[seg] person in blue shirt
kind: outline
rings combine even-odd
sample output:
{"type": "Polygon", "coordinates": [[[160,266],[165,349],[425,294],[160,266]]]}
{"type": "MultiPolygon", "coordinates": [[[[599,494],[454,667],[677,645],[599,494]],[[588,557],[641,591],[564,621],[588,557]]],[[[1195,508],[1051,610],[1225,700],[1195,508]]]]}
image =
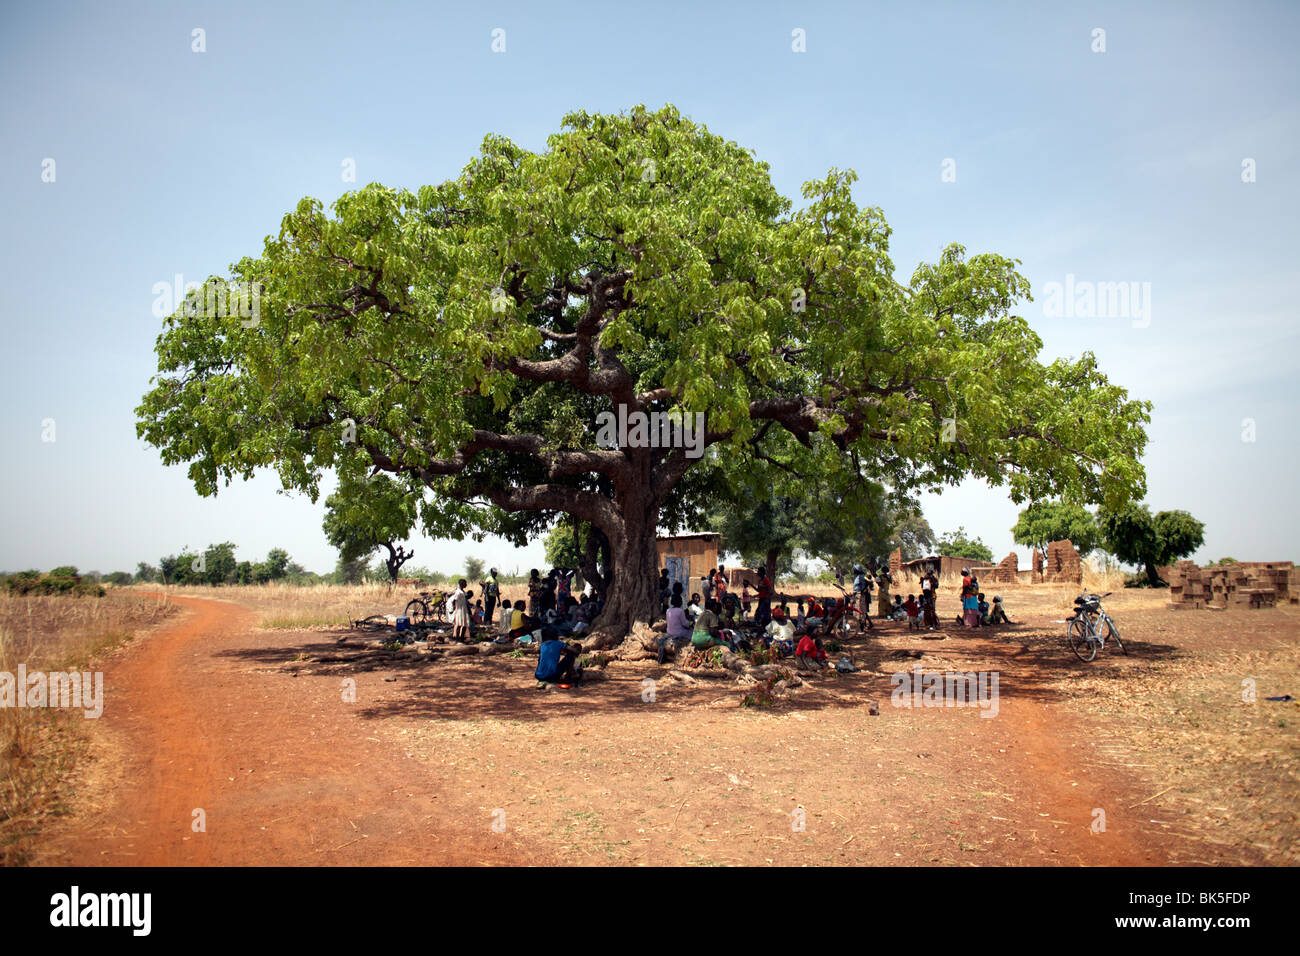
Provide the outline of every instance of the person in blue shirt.
{"type": "Polygon", "coordinates": [[[534,677],[542,684],[564,684],[570,682],[577,685],[582,679],[582,669],[577,663],[578,650],[560,640],[558,631],[553,627],[547,626],[542,629],[542,641],[539,647],[539,659],[534,677]]]}

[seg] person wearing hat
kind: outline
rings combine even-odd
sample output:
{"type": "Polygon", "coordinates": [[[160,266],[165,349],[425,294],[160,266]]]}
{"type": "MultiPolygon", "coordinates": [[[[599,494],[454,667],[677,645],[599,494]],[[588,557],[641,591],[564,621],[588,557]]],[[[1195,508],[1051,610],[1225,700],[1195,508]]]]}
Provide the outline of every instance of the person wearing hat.
{"type": "Polygon", "coordinates": [[[492,622],[494,613],[500,594],[499,583],[497,579],[498,573],[497,568],[491,568],[489,572],[489,580],[480,582],[483,595],[483,619],[487,622],[492,622]]]}
{"type": "Polygon", "coordinates": [[[765,635],[769,647],[776,645],[780,648],[783,656],[790,656],[794,650],[794,637],[795,629],[793,623],[789,621],[781,607],[777,607],[771,611],[771,619],[765,629],[765,635]]]}

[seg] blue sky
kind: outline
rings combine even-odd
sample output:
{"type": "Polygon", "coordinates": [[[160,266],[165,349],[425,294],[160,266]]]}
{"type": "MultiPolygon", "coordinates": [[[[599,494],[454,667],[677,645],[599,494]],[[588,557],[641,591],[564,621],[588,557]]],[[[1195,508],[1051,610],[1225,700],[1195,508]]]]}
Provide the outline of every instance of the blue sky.
{"type": "MultiPolygon", "coordinates": [[[[1297,7],[1290,4],[571,4],[239,3],[9,4],[0,15],[0,258],[7,272],[0,433],[7,456],[0,478],[0,569],[68,564],[107,571],[226,539],[252,560],[279,545],[312,570],[329,570],[336,559],[320,529],[322,505],[280,494],[273,474],[200,500],[179,467],[168,468],[134,436],[134,410],[154,371],[154,283],[202,279],[251,254],[303,195],[328,201],[370,180],[410,188],[455,176],[490,131],[537,149],[569,109],[608,111],[667,103],[760,154],[786,196],[833,166],[858,170],[857,200],[881,206],[893,229],[892,254],[902,280],[951,241],[1021,259],[1036,299],[1020,307],[1045,341],[1044,358],[1095,351],[1109,377],[1155,403],[1146,464],[1153,508],[1185,508],[1207,523],[1201,558],[1299,559],[1300,513],[1294,498],[1297,324],[1293,261],[1298,205],[1297,7]],[[1070,277],[1077,283],[1150,283],[1150,318],[1050,316],[1043,290],[1070,277]],[[505,29],[506,52],[491,52],[493,29],[505,29]],[[355,160],[357,184],[342,182],[343,160],[355,160]],[[794,29],[806,31],[806,53],[791,51],[794,29]],[[205,30],[206,52],[191,51],[193,29],[205,30]],[[1256,182],[1242,182],[1242,161],[1254,159],[1256,182]],[[42,182],[43,160],[55,160],[55,181],[42,182]],[[1093,52],[1095,28],[1105,30],[1105,52],[1093,52]],[[950,158],[956,181],[941,177],[950,158]]],[[[926,515],[938,532],[962,526],[1005,555],[1017,509],[1003,493],[972,482],[925,500],[926,515]]],[[[473,553],[505,569],[539,564],[541,547],[417,541],[415,563],[452,571],[473,553]]]]}

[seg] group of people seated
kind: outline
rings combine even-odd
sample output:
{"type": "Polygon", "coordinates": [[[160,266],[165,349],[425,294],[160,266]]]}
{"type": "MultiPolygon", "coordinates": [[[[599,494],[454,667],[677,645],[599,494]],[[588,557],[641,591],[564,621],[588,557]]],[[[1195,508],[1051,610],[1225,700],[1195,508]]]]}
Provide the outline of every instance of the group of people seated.
{"type": "MultiPolygon", "coordinates": [[[[729,589],[724,567],[712,569],[703,577],[707,593],[694,592],[687,600],[682,583],[671,581],[665,568],[658,582],[665,612],[666,633],[658,640],[658,659],[661,664],[671,651],[689,645],[698,650],[725,645],[734,652],[748,651],[757,643],[784,657],[794,657],[800,666],[827,666],[819,632],[846,611],[857,611],[869,625],[870,593],[877,585],[882,589],[878,617],[907,623],[910,630],[938,630],[937,597],[939,581],[933,569],[922,575],[920,594],[886,596],[891,579],[886,571],[867,572],[856,564],[852,608],[844,608],[850,598],[822,598],[814,596],[797,600],[797,610],[792,615],[786,602],[771,608],[772,586],[764,572],[757,591],[760,598],[759,611],[749,618],[749,580],[743,582],[740,596],[729,589]]],[[[969,569],[963,569],[962,598],[963,610],[956,623],[974,627],[1011,622],[998,595],[989,603],[969,569]]]]}
{"type": "Polygon", "coordinates": [[[592,622],[603,608],[603,602],[597,597],[583,593],[578,600],[561,601],[536,613],[529,609],[524,600],[503,601],[497,623],[496,643],[508,643],[524,638],[540,629],[552,628],[560,635],[577,636],[589,629],[592,622]]]}
{"type": "Polygon", "coordinates": [[[962,569],[962,588],[961,593],[962,613],[956,617],[955,623],[974,628],[1004,623],[1008,624],[1012,623],[1007,616],[1000,596],[994,595],[992,606],[987,600],[984,593],[980,591],[978,578],[972,575],[970,569],[962,569]]]}

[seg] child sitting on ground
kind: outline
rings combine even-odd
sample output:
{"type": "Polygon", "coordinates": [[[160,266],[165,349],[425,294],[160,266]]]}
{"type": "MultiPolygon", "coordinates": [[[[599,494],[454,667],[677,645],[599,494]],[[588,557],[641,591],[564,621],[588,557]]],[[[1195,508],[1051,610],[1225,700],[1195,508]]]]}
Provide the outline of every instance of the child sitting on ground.
{"type": "Polygon", "coordinates": [[[782,609],[778,607],[772,611],[772,619],[767,626],[764,635],[764,644],[770,649],[776,649],[781,656],[790,656],[794,651],[794,626],[786,617],[782,609]]]}
{"type": "Polygon", "coordinates": [[[980,625],[989,625],[989,605],[985,597],[985,594],[981,592],[978,596],[977,610],[979,615],[980,625]]]}
{"type": "Polygon", "coordinates": [[[796,630],[801,631],[805,629],[807,622],[803,600],[799,599],[797,603],[797,612],[795,622],[796,630]]]}
{"type": "Polygon", "coordinates": [[[795,652],[796,667],[803,670],[820,670],[826,668],[828,656],[822,647],[819,640],[811,635],[806,634],[800,639],[795,652]]]}
{"type": "Polygon", "coordinates": [[[990,625],[1002,623],[1011,624],[1007,616],[1000,596],[995,595],[988,621],[990,625]]]}
{"type": "Polygon", "coordinates": [[[530,632],[535,626],[537,620],[524,613],[524,600],[516,600],[511,613],[509,638],[516,639],[530,632]]]}
{"type": "Polygon", "coordinates": [[[921,607],[918,603],[914,594],[909,594],[907,600],[903,606],[908,622],[909,630],[917,630],[920,626],[921,607]]]}
{"type": "Polygon", "coordinates": [[[567,645],[560,640],[558,630],[549,626],[542,629],[542,641],[539,647],[539,659],[535,674],[539,688],[551,683],[565,688],[570,680],[574,685],[582,682],[582,668],[577,663],[579,645],[567,645]]]}
{"type": "Polygon", "coordinates": [[[511,621],[513,612],[512,607],[512,602],[509,600],[504,600],[497,623],[497,632],[496,643],[505,643],[510,640],[510,633],[512,626],[511,621]]]}
{"type": "Polygon", "coordinates": [[[901,594],[895,594],[893,597],[893,602],[890,608],[890,617],[896,621],[903,621],[906,617],[906,611],[904,607],[901,594]]]}

